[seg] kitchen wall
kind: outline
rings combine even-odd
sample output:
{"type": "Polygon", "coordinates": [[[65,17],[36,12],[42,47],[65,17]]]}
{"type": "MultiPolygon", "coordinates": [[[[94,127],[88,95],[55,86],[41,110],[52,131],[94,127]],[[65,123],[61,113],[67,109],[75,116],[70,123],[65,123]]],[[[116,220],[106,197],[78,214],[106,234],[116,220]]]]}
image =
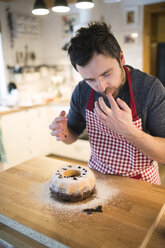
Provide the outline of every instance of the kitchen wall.
{"type": "Polygon", "coordinates": [[[70,4],[71,10],[68,14],[61,14],[55,13],[50,10],[49,14],[45,16],[35,17],[31,14],[32,6],[34,1],[32,0],[25,1],[21,0],[14,0],[8,3],[0,2],[0,20],[2,35],[2,41],[4,53],[5,64],[10,66],[21,65],[37,65],[41,64],[54,65],[58,67],[53,71],[48,69],[36,72],[32,71],[25,75],[16,75],[15,79],[8,69],[6,69],[6,78],[7,82],[15,80],[18,81],[20,90],[26,92],[30,89],[29,93],[32,94],[33,88],[35,92],[43,90],[50,92],[52,87],[51,76],[57,76],[56,80],[59,76],[59,71],[62,76],[59,83],[65,83],[65,89],[69,84],[72,89],[80,78],[78,74],[72,69],[66,52],[62,48],[69,40],[74,33],[65,33],[67,27],[64,25],[63,16],[72,17],[76,18],[76,24],[74,27],[74,31],[79,27],[85,25],[90,21],[97,20],[103,20],[112,25],[112,30],[118,40],[125,55],[126,63],[142,70],[142,56],[143,50],[142,43],[143,21],[143,4],[146,3],[160,2],[161,1],[144,0],[146,1],[124,0],[119,3],[106,3],[106,0],[94,0],[95,6],[92,10],[79,10],[75,8],[74,4],[70,4]],[[32,27],[31,34],[26,33],[13,36],[6,17],[7,13],[5,8],[9,7],[10,11],[21,15],[25,18],[25,22],[30,18],[36,18],[31,20],[31,24],[34,23],[36,28],[32,27]],[[135,14],[135,22],[132,24],[126,24],[126,14],[129,10],[133,10],[135,14]],[[130,39],[131,33],[138,33],[138,38],[130,39]],[[29,59],[25,61],[25,55],[27,51],[32,55],[29,59]],[[34,28],[36,32],[33,33],[34,28]]]}
{"type": "MultiPolygon", "coordinates": [[[[66,56],[66,52],[61,52],[61,47],[59,47],[58,39],[58,35],[50,42],[46,32],[43,34],[44,25],[47,25],[47,29],[50,25],[50,16],[35,17],[31,12],[34,0],[23,1],[21,0],[14,0],[8,3],[0,2],[0,19],[4,57],[5,62],[6,78],[7,84],[10,82],[15,82],[19,91],[19,105],[31,105],[32,103],[40,103],[44,99],[48,99],[55,96],[63,94],[64,90],[63,86],[65,86],[65,94],[71,94],[71,90],[68,86],[71,76],[71,66],[60,65],[60,57],[66,56]],[[13,73],[13,68],[7,70],[7,66],[14,67],[17,69],[22,66],[37,66],[40,65],[44,65],[38,68],[25,68],[23,72],[13,73]],[[9,25],[8,12],[14,14],[13,25],[9,25]],[[53,59],[49,61],[50,60],[46,58],[47,50],[54,53],[53,59]],[[55,47],[55,52],[50,50],[52,46],[55,47]],[[6,11],[9,6],[9,12],[6,11]],[[45,47],[42,45],[45,41],[45,47]],[[59,56],[55,55],[58,53],[60,54],[59,56]],[[62,87],[58,86],[62,83],[62,87]],[[47,18],[48,19],[48,26],[47,24],[47,18]]],[[[7,100],[3,101],[12,106],[11,96],[6,96],[7,100]]],[[[54,28],[54,25],[51,26],[53,36],[57,32],[56,29],[59,25],[54,28]]],[[[56,16],[54,17],[58,19],[60,17],[56,16]]]]}

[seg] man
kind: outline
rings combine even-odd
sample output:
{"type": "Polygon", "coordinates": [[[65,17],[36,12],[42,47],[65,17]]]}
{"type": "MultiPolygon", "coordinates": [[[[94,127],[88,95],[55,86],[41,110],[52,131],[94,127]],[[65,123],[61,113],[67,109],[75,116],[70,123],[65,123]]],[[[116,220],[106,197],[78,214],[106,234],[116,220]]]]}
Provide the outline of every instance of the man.
{"type": "Polygon", "coordinates": [[[75,88],[71,100],[69,113],[67,116],[63,110],[50,126],[51,134],[68,145],[75,142],[84,129],[87,128],[91,150],[91,156],[88,164],[90,168],[100,171],[102,173],[126,176],[150,182],[151,183],[160,184],[160,180],[157,162],[161,163],[165,163],[165,89],[159,80],[155,77],[149,75],[126,65],[123,53],[117,41],[111,32],[109,27],[105,23],[96,22],[88,24],[88,27],[79,29],[75,37],[71,39],[70,45],[68,51],[72,65],[79,72],[83,79],[75,88]]]}

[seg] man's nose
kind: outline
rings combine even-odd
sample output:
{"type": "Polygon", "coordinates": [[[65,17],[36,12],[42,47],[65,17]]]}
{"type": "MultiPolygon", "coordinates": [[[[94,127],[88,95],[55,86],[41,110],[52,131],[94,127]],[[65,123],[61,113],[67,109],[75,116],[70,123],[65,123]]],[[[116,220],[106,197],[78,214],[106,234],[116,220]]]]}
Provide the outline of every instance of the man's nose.
{"type": "Polygon", "coordinates": [[[98,82],[98,88],[99,92],[104,92],[107,87],[107,83],[105,79],[99,79],[98,82]]]}

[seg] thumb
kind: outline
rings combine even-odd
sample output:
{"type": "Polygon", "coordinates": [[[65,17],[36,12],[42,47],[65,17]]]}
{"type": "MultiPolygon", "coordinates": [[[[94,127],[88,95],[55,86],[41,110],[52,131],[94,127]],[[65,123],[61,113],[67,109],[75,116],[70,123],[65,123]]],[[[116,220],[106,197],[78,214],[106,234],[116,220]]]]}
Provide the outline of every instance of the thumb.
{"type": "Polygon", "coordinates": [[[63,110],[64,111],[61,111],[59,116],[65,116],[66,114],[67,113],[63,110]]]}
{"type": "Polygon", "coordinates": [[[119,98],[117,98],[117,102],[119,107],[123,110],[129,113],[131,110],[130,108],[125,101],[124,101],[119,98]]]}

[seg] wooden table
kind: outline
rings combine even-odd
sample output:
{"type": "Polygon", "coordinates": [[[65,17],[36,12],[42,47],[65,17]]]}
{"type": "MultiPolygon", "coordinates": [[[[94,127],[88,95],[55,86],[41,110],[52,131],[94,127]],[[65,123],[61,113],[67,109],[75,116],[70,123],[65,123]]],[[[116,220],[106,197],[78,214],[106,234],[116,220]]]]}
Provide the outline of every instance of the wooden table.
{"type": "MultiPolygon", "coordinates": [[[[161,248],[165,247],[165,215],[162,208],[165,202],[165,187],[151,184],[133,179],[108,175],[104,175],[95,171],[96,179],[96,183],[106,183],[110,190],[116,190],[117,193],[107,202],[99,202],[102,207],[103,212],[94,212],[89,215],[80,209],[67,210],[67,204],[64,212],[63,207],[56,209],[57,205],[54,200],[50,198],[48,187],[48,183],[52,174],[57,168],[71,163],[44,157],[37,157],[8,170],[0,173],[0,214],[8,217],[28,227],[68,246],[78,248],[84,247],[119,248],[133,248],[140,247],[161,248]],[[147,246],[143,244],[148,236],[147,246]],[[147,235],[152,228],[150,236],[147,235]],[[160,216],[160,210],[162,211],[160,216]]],[[[4,234],[6,229],[1,225],[4,234]]],[[[43,246],[31,246],[29,247],[45,247],[43,246]]],[[[84,204],[90,205],[90,201],[84,204]]]]}

